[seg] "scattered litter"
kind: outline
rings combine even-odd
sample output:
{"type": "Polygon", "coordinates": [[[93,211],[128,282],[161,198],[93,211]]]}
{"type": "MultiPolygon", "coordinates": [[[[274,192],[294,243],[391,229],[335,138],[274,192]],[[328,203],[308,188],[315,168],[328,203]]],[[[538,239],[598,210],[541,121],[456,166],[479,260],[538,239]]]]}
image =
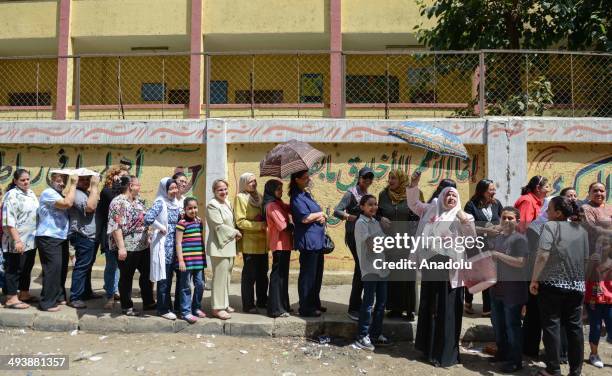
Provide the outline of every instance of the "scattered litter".
{"type": "Polygon", "coordinates": [[[260,362],[262,360],[258,358],[257,357],[256,362],[260,362]]]}
{"type": "Polygon", "coordinates": [[[208,341],[205,342],[199,342],[204,345],[205,345],[205,347],[209,348],[213,348],[217,346],[213,343],[208,341]]]}
{"type": "Polygon", "coordinates": [[[328,366],[330,364],[326,362],[321,363],[325,366],[328,366]]]}
{"type": "Polygon", "coordinates": [[[244,355],[249,353],[248,352],[247,350],[246,350],[240,350],[239,352],[244,355]]]}
{"type": "Polygon", "coordinates": [[[284,372],[283,371],[282,376],[295,376],[297,375],[293,372],[284,372]]]}
{"type": "Polygon", "coordinates": [[[320,345],[321,344],[327,344],[331,343],[331,337],[329,336],[319,336],[317,339],[320,345]]]}
{"type": "Polygon", "coordinates": [[[177,358],[174,356],[170,356],[169,358],[168,356],[168,360],[173,360],[177,358]]]}
{"type": "Polygon", "coordinates": [[[368,355],[366,358],[367,360],[371,360],[372,358],[373,357],[368,355]]]}
{"type": "Polygon", "coordinates": [[[26,331],[23,329],[19,329],[17,332],[20,334],[26,334],[26,331]]]}
{"type": "Polygon", "coordinates": [[[72,336],[76,336],[78,333],[78,329],[76,329],[70,332],[71,337],[72,336]]]}
{"type": "Polygon", "coordinates": [[[306,348],[308,347],[300,347],[300,350],[305,351],[309,350],[306,348]]]}
{"type": "Polygon", "coordinates": [[[316,359],[320,359],[322,355],[322,350],[320,350],[318,356],[317,355],[316,359]]]}
{"type": "Polygon", "coordinates": [[[213,363],[212,361],[208,361],[209,366],[210,364],[214,364],[213,363]]]}
{"type": "Polygon", "coordinates": [[[203,336],[201,334],[197,334],[196,337],[198,339],[199,339],[203,336]]]}
{"type": "Polygon", "coordinates": [[[143,371],[145,368],[144,366],[140,366],[135,369],[139,372],[143,371]]]}
{"type": "Polygon", "coordinates": [[[365,369],[363,369],[359,368],[359,372],[362,374],[367,374],[368,371],[365,369]]]}
{"type": "Polygon", "coordinates": [[[50,336],[48,337],[43,338],[46,340],[52,339],[52,337],[50,336]]]}
{"type": "Polygon", "coordinates": [[[284,351],[282,354],[282,355],[286,356],[290,353],[288,351],[284,351]]]}
{"type": "Polygon", "coordinates": [[[100,335],[99,340],[103,340],[109,337],[105,335],[106,336],[101,336],[100,335]]]}
{"type": "Polygon", "coordinates": [[[216,335],[213,334],[213,335],[210,336],[214,339],[215,337],[216,339],[216,335]]]}
{"type": "Polygon", "coordinates": [[[90,361],[94,361],[95,362],[100,360],[103,358],[100,356],[92,356],[88,358],[90,361]]]}

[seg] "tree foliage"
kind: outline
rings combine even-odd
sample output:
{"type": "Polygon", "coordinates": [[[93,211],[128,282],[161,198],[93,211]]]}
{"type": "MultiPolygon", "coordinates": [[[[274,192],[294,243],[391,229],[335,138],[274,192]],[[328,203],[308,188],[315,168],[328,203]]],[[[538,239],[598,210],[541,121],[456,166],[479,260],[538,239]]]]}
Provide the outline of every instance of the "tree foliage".
{"type": "Polygon", "coordinates": [[[609,0],[419,0],[421,16],[435,20],[435,26],[427,28],[421,24],[416,27],[420,41],[435,50],[498,49],[545,49],[551,47],[574,50],[586,50],[612,51],[612,6],[609,0]]]}

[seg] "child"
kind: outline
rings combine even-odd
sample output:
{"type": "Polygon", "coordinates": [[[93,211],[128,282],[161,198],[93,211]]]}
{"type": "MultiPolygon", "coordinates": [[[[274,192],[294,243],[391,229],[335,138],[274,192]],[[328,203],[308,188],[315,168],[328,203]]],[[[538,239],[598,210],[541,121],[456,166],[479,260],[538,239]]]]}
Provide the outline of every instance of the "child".
{"type": "Polygon", "coordinates": [[[500,224],[502,233],[495,238],[494,243],[493,259],[497,261],[497,283],[490,288],[492,313],[491,319],[496,338],[497,354],[493,360],[495,362],[503,362],[501,370],[505,373],[516,372],[522,368],[522,344],[521,313],[522,307],[527,301],[527,296],[525,267],[528,254],[528,245],[526,237],[516,230],[520,220],[520,214],[517,208],[511,207],[503,207],[501,214],[501,220],[500,224]]]}
{"type": "Polygon", "coordinates": [[[361,213],[355,225],[355,237],[357,254],[361,270],[364,289],[358,324],[358,338],[353,344],[354,348],[372,351],[375,349],[374,345],[386,345],[390,342],[382,333],[383,320],[387,296],[387,283],[386,279],[390,270],[379,270],[374,267],[375,260],[384,258],[384,251],[380,253],[373,252],[372,245],[374,237],[385,236],[380,224],[375,218],[378,208],[376,197],[366,193],[359,201],[361,213]]]}
{"type": "Polygon", "coordinates": [[[178,289],[180,292],[180,311],[182,318],[191,324],[197,322],[198,318],[205,318],[206,314],[201,309],[201,303],[203,296],[204,287],[203,276],[203,269],[206,268],[206,259],[204,249],[203,226],[201,221],[198,216],[198,201],[194,198],[186,198],[184,201],[184,215],[183,219],[179,221],[176,227],[176,252],[178,263],[178,289]],[[193,298],[191,298],[191,280],[193,280],[194,289],[193,298]]]}

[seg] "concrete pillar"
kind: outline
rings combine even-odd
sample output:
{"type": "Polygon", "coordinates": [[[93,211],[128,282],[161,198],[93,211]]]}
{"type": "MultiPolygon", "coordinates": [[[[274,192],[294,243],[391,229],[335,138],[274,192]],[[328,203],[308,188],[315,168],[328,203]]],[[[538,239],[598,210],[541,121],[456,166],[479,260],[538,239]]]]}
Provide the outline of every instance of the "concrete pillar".
{"type": "Polygon", "coordinates": [[[341,16],[341,0],[330,0],[330,18],[330,94],[330,116],[334,118],[339,118],[344,116],[343,95],[343,84],[342,43],[341,16]]]}
{"type": "Polygon", "coordinates": [[[201,54],[203,50],[202,21],[203,15],[202,0],[191,0],[191,12],[190,35],[190,49],[191,53],[190,60],[190,88],[189,111],[189,118],[200,119],[204,85],[202,80],[203,74],[203,62],[204,58],[201,54]]]}
{"type": "Polygon", "coordinates": [[[58,31],[57,35],[58,45],[57,84],[56,91],[56,98],[55,119],[60,120],[65,120],[67,113],[67,107],[72,101],[72,94],[73,60],[65,57],[72,54],[72,47],[70,31],[71,0],[60,0],[58,10],[58,31]]]}
{"type": "Polygon", "coordinates": [[[492,118],[487,120],[486,131],[486,145],[487,177],[497,183],[497,192],[496,197],[500,200],[503,205],[513,205],[515,201],[520,195],[521,187],[526,184],[528,164],[527,155],[527,134],[526,127],[523,120],[512,118],[492,118]]]}
{"type": "Polygon", "coordinates": [[[205,198],[207,202],[214,197],[212,190],[212,182],[217,179],[227,179],[227,157],[226,134],[226,121],[217,119],[206,119],[206,191],[205,198]]]}

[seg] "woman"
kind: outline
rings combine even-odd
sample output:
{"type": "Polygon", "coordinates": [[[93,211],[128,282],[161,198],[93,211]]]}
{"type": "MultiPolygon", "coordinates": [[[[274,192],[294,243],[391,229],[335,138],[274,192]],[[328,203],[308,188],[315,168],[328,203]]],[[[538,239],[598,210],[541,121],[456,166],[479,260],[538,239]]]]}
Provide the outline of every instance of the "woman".
{"type": "MultiPolygon", "coordinates": [[[[495,198],[496,190],[495,183],[488,179],[482,179],[477,184],[474,194],[470,200],[465,206],[464,211],[474,217],[477,234],[485,238],[485,244],[492,245],[495,236],[500,233],[499,227],[502,207],[501,203],[495,198]]],[[[491,308],[489,290],[487,289],[482,292],[483,301],[482,316],[487,318],[491,313],[491,308]]],[[[464,308],[467,313],[473,314],[474,312],[472,307],[473,295],[466,291],[464,308]]],[[[477,249],[467,255],[471,257],[478,253],[489,250],[489,245],[487,248],[477,249]]]]}
{"type": "MultiPolygon", "coordinates": [[[[410,236],[414,236],[418,225],[419,217],[408,208],[406,197],[406,193],[409,177],[404,171],[397,169],[389,172],[388,179],[388,186],[379,194],[378,203],[378,214],[382,226],[388,228],[387,232],[389,236],[406,233],[410,236]]],[[[402,317],[405,311],[408,321],[414,321],[415,317],[416,297],[416,270],[408,271],[392,271],[388,283],[387,301],[388,317],[402,317]],[[392,277],[397,272],[397,278],[392,277]]],[[[385,250],[387,259],[396,260],[407,256],[405,250],[385,250]]]]}
{"type": "MultiPolygon", "coordinates": [[[[180,218],[180,206],[177,198],[179,191],[177,182],[167,177],[160,180],[156,197],[152,207],[147,212],[144,219],[146,226],[153,226],[153,231],[151,250],[151,261],[150,280],[157,283],[157,312],[162,317],[171,320],[176,320],[176,315],[172,312],[171,291],[173,275],[176,271],[175,240],[176,226],[180,218]]],[[[176,284],[175,295],[175,311],[179,312],[180,308],[178,283],[176,284]]]]}
{"type": "Polygon", "coordinates": [[[242,253],[244,262],[241,277],[242,310],[246,313],[258,313],[257,308],[266,310],[267,302],[268,278],[268,260],[266,236],[266,223],[262,214],[263,197],[257,192],[257,182],[254,174],[248,172],[241,175],[239,182],[239,191],[235,199],[234,208],[234,214],[237,228],[241,231],[243,237],[238,243],[238,251],[242,253]],[[257,299],[255,300],[254,288],[255,286],[257,299]]]}
{"type": "Polygon", "coordinates": [[[37,212],[39,205],[38,199],[30,187],[30,177],[29,172],[23,169],[18,169],[14,172],[12,181],[7,189],[2,206],[2,225],[3,229],[2,240],[2,251],[6,252],[5,291],[7,296],[5,304],[6,308],[25,309],[29,307],[28,302],[34,299],[29,293],[31,271],[34,265],[36,253],[35,237],[37,218],[37,212]]]}
{"type": "Polygon", "coordinates": [[[546,369],[539,372],[541,376],[560,375],[560,356],[561,328],[564,324],[568,343],[568,358],[570,370],[569,375],[580,375],[583,361],[584,342],[581,318],[585,287],[585,267],[588,257],[588,235],[579,223],[567,220],[578,215],[577,205],[562,197],[553,197],[550,202],[547,211],[549,221],[543,226],[530,286],[530,294],[537,295],[543,331],[543,339],[546,356],[546,369]]]}
{"type": "Polygon", "coordinates": [[[212,279],[212,312],[213,316],[223,320],[231,318],[230,313],[235,311],[229,304],[229,293],[231,274],[236,254],[236,242],[242,238],[242,234],[234,226],[234,217],[232,208],[228,200],[228,183],[222,179],[217,179],[212,184],[212,190],[215,197],[208,202],[206,213],[207,224],[209,229],[209,235],[207,242],[206,249],[211,258],[213,276],[212,279]]]}
{"type": "Polygon", "coordinates": [[[528,225],[537,218],[541,210],[545,198],[552,190],[547,178],[538,175],[531,178],[526,186],[522,188],[521,195],[514,205],[520,212],[520,223],[518,231],[522,233],[526,233],[528,225]]]}
{"type": "Polygon", "coordinates": [[[288,317],[291,310],[289,302],[288,286],[289,280],[289,268],[291,252],[293,248],[293,225],[290,215],[290,209],[288,205],[282,201],[283,187],[282,181],[276,179],[272,179],[265,183],[263,202],[264,213],[267,225],[268,247],[272,252],[273,257],[268,296],[267,312],[269,317],[288,317]]]}
{"type": "Polygon", "coordinates": [[[612,236],[612,205],[607,205],[606,188],[603,183],[595,182],[589,185],[589,191],[588,202],[582,206],[584,213],[585,224],[589,234],[590,254],[594,254],[597,239],[602,236],[612,236]]]}
{"type": "MultiPolygon", "coordinates": [[[[463,297],[463,282],[458,278],[459,270],[434,269],[422,268],[422,281],[415,347],[424,353],[430,363],[435,366],[448,367],[459,363],[459,339],[461,330],[463,297]]],[[[437,199],[428,205],[419,200],[418,184],[421,176],[418,172],[413,175],[410,186],[406,191],[408,207],[421,218],[417,234],[427,237],[441,238],[476,237],[474,218],[461,210],[459,195],[455,188],[449,187],[442,189],[437,199]]],[[[461,261],[465,259],[465,252],[459,252],[452,247],[447,247],[434,241],[427,247],[420,247],[417,251],[420,257],[429,262],[461,261]]]]}
{"type": "Polygon", "coordinates": [[[322,251],[325,243],[325,229],[326,217],[319,205],[306,190],[310,182],[309,172],[305,170],[291,175],[289,190],[291,212],[295,227],[294,232],[294,248],[300,251],[299,261],[300,269],[298,280],[299,308],[299,314],[304,317],[319,317],[322,312],[321,308],[320,293],[322,283],[324,263],[324,256],[322,251]]]}
{"type": "Polygon", "coordinates": [[[453,188],[457,188],[456,182],[454,180],[450,179],[442,179],[439,183],[432,195],[428,201],[428,203],[433,203],[438,197],[443,189],[449,187],[453,188]]]}
{"type": "Polygon", "coordinates": [[[116,166],[110,168],[105,177],[104,187],[100,193],[100,199],[96,211],[97,241],[100,245],[101,251],[105,256],[104,283],[104,289],[106,293],[106,298],[105,309],[112,309],[115,300],[119,300],[118,290],[119,276],[118,263],[117,265],[116,253],[109,251],[108,237],[107,233],[109,217],[109,208],[113,199],[120,194],[120,177],[129,175],[127,169],[116,166]]]}
{"type": "Polygon", "coordinates": [[[566,198],[571,201],[576,202],[577,202],[578,199],[576,189],[573,187],[566,187],[561,190],[559,195],[562,197],[566,198]]]}
{"type": "Polygon", "coordinates": [[[60,310],[60,305],[65,305],[67,301],[65,286],[68,268],[69,246],[67,238],[69,226],[69,220],[67,210],[73,205],[76,193],[77,176],[70,176],[70,185],[66,196],[61,195],[67,185],[68,178],[65,174],[57,173],[52,173],[50,177],[50,187],[44,190],[40,196],[37,214],[38,221],[36,231],[36,243],[39,253],[43,274],[43,285],[39,307],[42,311],[56,312],[60,310]]]}
{"type": "Polygon", "coordinates": [[[185,173],[179,171],[175,173],[172,177],[173,180],[175,180],[178,186],[179,192],[177,199],[179,203],[181,210],[184,206],[184,200],[187,198],[187,194],[191,187],[185,174],[185,173]]]}
{"type": "Polygon", "coordinates": [[[374,174],[372,169],[367,166],[359,170],[357,185],[348,190],[343,196],[334,211],[334,216],[345,221],[345,243],[348,247],[353,257],[355,263],[348,309],[348,316],[356,322],[359,318],[363,288],[360,267],[356,251],[355,236],[355,223],[359,216],[360,212],[359,204],[361,197],[368,193],[368,189],[373,182],[374,174]]]}
{"type": "Polygon", "coordinates": [[[131,298],[133,277],[136,270],[140,271],[139,282],[140,292],[143,302],[143,310],[149,310],[155,308],[156,304],[153,297],[152,284],[149,280],[150,268],[150,250],[149,250],[147,229],[144,223],[145,209],[143,202],[139,197],[141,187],[138,178],[134,177],[123,176],[119,181],[119,194],[110,202],[107,223],[108,246],[107,257],[111,254],[113,258],[117,259],[120,272],[119,285],[121,308],[123,313],[128,316],[137,316],[133,308],[133,302],[131,298]]]}

